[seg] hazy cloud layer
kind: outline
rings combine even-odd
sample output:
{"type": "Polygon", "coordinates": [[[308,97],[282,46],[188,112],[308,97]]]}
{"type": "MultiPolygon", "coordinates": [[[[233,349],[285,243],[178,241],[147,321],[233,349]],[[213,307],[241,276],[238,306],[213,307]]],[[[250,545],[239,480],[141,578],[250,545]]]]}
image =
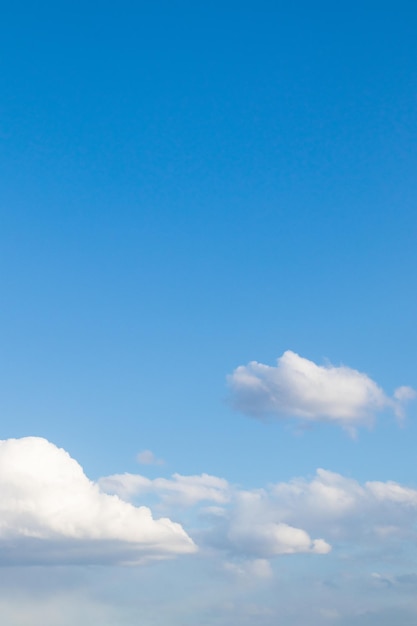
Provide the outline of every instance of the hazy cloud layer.
{"type": "Polygon", "coordinates": [[[310,421],[327,421],[336,422],[351,429],[361,424],[370,424],[376,412],[388,408],[394,411],[397,417],[402,417],[404,403],[415,397],[415,391],[409,387],[403,386],[397,389],[392,398],[388,397],[378,385],[365,374],[345,366],[319,365],[291,351],[287,351],[278,359],[275,367],[252,361],[247,366],[238,366],[228,378],[232,404],[237,410],[254,417],[275,417],[280,418],[295,417],[310,421]]]}
{"type": "Polygon", "coordinates": [[[162,558],[195,551],[195,545],[180,525],[167,518],[153,519],[151,512],[147,507],[136,507],[116,496],[103,493],[97,484],[88,479],[80,466],[68,453],[42,438],[29,437],[0,441],[0,533],[1,563],[68,563],[72,562],[93,563],[137,563],[147,559],[162,558]]]}

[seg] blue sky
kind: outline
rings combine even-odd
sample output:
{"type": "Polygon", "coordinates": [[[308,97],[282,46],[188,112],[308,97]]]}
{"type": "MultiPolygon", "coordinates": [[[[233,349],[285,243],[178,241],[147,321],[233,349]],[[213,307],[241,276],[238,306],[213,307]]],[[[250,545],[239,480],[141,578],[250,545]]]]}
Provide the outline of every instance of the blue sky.
{"type": "Polygon", "coordinates": [[[4,8],[0,27],[1,105],[0,123],[1,385],[0,400],[5,531],[0,532],[4,553],[0,617],[12,626],[88,624],[158,626],[163,623],[224,626],[286,624],[361,626],[416,623],[415,510],[417,498],[415,401],[416,375],[416,127],[416,10],[413,3],[245,3],[126,2],[20,3],[4,8]],[[23,519],[8,494],[19,492],[23,519]],[[154,521],[140,517],[141,504],[151,508],[154,521]],[[144,540],[145,526],[159,539],[144,540]],[[131,521],[120,527],[113,520],[122,516],[131,521]],[[161,516],[180,526],[157,523],[161,516]]]}

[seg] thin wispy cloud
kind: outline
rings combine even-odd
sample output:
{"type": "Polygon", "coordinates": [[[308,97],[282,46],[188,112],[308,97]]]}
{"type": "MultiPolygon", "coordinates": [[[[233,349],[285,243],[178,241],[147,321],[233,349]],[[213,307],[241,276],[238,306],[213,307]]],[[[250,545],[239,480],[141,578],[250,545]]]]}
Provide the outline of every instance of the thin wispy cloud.
{"type": "Polygon", "coordinates": [[[170,478],[163,478],[149,479],[142,475],[126,473],[109,476],[100,479],[99,484],[104,491],[117,494],[121,497],[129,499],[129,498],[151,493],[157,494],[162,501],[173,506],[191,506],[199,502],[208,501],[219,503],[226,503],[229,498],[229,486],[227,481],[221,478],[207,474],[184,476],[176,473],[170,478]]]}
{"type": "Polygon", "coordinates": [[[371,425],[377,413],[387,409],[393,411],[398,418],[404,417],[404,404],[416,396],[415,391],[407,386],[399,387],[394,393],[393,397],[389,397],[377,383],[364,373],[346,366],[319,365],[291,351],[286,351],[277,361],[277,366],[270,366],[254,361],[236,368],[227,379],[231,395],[231,403],[234,408],[255,418],[272,418],[284,419],[293,417],[310,422],[333,422],[350,429],[360,425],[371,425]]]}

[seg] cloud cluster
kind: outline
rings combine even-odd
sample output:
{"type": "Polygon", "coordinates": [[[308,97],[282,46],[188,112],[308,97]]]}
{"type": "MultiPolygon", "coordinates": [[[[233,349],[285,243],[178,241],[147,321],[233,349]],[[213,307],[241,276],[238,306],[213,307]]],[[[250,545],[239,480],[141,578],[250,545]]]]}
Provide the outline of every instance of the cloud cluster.
{"type": "Polygon", "coordinates": [[[417,510],[417,490],[392,481],[370,481],[362,483],[337,473],[322,469],[318,469],[314,477],[309,480],[300,478],[270,486],[264,497],[266,509],[279,510],[281,518],[285,523],[300,525],[311,533],[321,532],[333,545],[340,542],[350,542],[356,547],[366,547],[372,544],[386,547],[389,541],[417,537],[414,527],[414,521],[417,510]]]}
{"type": "Polygon", "coordinates": [[[370,424],[376,412],[389,408],[399,417],[403,417],[403,407],[405,402],[415,397],[414,389],[405,386],[398,388],[391,398],[366,374],[345,366],[319,365],[291,351],[287,351],[278,359],[275,367],[252,361],[247,366],[238,366],[228,378],[232,405],[238,410],[251,416],[259,418],[272,416],[277,418],[296,417],[308,421],[327,421],[336,422],[348,428],[353,428],[361,424],[370,424]]]}
{"type": "Polygon", "coordinates": [[[171,479],[161,478],[150,480],[141,475],[123,474],[102,478],[99,483],[104,491],[111,493],[116,493],[122,497],[129,499],[145,493],[152,493],[158,496],[165,505],[173,507],[191,507],[204,502],[211,502],[218,506],[204,507],[202,516],[214,522],[209,531],[201,535],[204,541],[213,546],[218,547],[234,554],[244,555],[251,559],[275,557],[282,554],[305,553],[325,554],[330,550],[330,546],[322,539],[312,540],[307,532],[295,526],[282,522],[279,515],[265,515],[267,509],[261,502],[263,492],[254,492],[239,490],[233,487],[224,479],[204,474],[200,476],[183,476],[175,473],[171,479]]]}
{"type": "Polygon", "coordinates": [[[0,441],[0,536],[1,564],[56,563],[107,563],[134,564],[196,551],[196,545],[180,524],[172,522],[168,517],[154,519],[149,508],[128,502],[150,492],[168,512],[181,513],[193,528],[193,536],[200,546],[222,553],[227,561],[248,572],[260,571],[259,577],[268,577],[270,559],[289,554],[327,554],[334,546],[351,544],[355,549],[408,543],[417,539],[414,523],[417,510],[417,489],[391,481],[370,481],[362,483],[337,473],[319,468],[311,479],[300,478],[269,485],[260,489],[244,490],[219,477],[206,474],[186,476],[175,474],[170,478],[149,479],[142,475],[126,474],[104,477],[97,484],[86,477],[80,465],[63,450],[42,438],[29,437],[0,441]]]}
{"type": "Polygon", "coordinates": [[[2,564],[31,562],[38,563],[76,562],[91,563],[138,563],[144,560],[167,557],[196,551],[194,543],[180,525],[167,518],[153,519],[151,512],[147,507],[136,507],[114,495],[103,493],[97,484],[88,479],[80,466],[68,453],[42,438],[28,437],[0,441],[0,543],[2,564]]]}
{"type": "Polygon", "coordinates": [[[144,477],[129,474],[104,478],[100,482],[103,488],[127,498],[134,498],[135,487],[140,494],[150,490],[166,506],[175,508],[178,503],[195,511],[199,524],[195,524],[195,536],[200,544],[219,550],[238,561],[238,568],[245,567],[239,559],[248,564],[258,560],[264,561],[284,554],[327,554],[334,546],[349,544],[355,549],[381,546],[382,550],[397,540],[407,541],[417,536],[413,526],[417,508],[417,490],[392,481],[369,481],[364,483],[324,469],[318,469],[312,479],[296,478],[287,482],[272,484],[260,489],[244,490],[230,484],[223,479],[212,476],[184,476],[174,475],[171,479],[161,478],[150,481],[144,477]]]}
{"type": "Polygon", "coordinates": [[[392,481],[370,481],[362,483],[337,473],[319,468],[311,479],[299,478],[250,491],[232,490],[231,502],[221,510],[217,508],[206,513],[208,522],[205,530],[199,538],[201,543],[225,552],[228,556],[250,562],[255,559],[272,559],[281,555],[306,554],[326,555],[332,550],[338,554],[342,552],[379,555],[382,560],[388,555],[413,550],[417,540],[415,521],[417,510],[417,490],[392,481]]]}

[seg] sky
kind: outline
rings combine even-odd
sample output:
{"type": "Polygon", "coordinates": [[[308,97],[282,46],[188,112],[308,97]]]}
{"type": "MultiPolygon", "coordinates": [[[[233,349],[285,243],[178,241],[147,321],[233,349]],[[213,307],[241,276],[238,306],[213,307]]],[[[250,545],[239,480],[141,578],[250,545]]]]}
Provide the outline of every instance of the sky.
{"type": "Polygon", "coordinates": [[[417,614],[416,332],[417,202],[417,9],[412,2],[209,2],[29,2],[3,5],[0,23],[0,341],[0,621],[11,626],[88,626],[166,626],[300,626],[416,626],[417,614]]]}

